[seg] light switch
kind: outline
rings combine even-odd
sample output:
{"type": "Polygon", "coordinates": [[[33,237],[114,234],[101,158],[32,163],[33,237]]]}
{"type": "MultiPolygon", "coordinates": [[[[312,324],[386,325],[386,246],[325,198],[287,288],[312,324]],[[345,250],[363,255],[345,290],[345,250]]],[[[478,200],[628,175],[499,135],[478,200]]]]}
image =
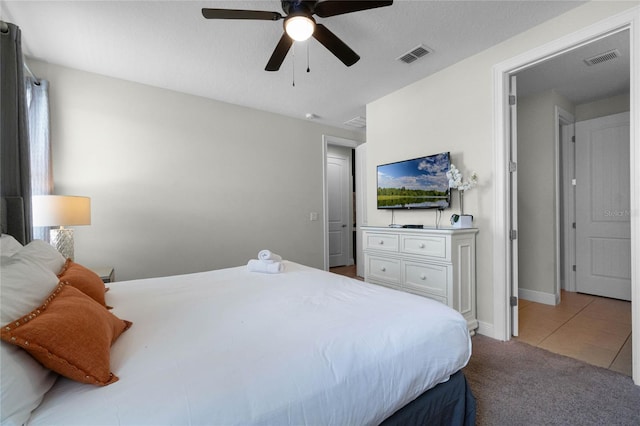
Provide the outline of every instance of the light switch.
{"type": "Polygon", "coordinates": [[[311,212],[310,215],[310,221],[317,221],[318,219],[318,213],[316,212],[311,212]]]}

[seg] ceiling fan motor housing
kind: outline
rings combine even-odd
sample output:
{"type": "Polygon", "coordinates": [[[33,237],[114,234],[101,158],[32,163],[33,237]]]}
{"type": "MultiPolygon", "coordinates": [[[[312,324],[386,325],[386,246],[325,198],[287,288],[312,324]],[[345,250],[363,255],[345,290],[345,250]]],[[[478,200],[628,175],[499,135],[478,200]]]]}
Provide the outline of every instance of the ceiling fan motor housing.
{"type": "Polygon", "coordinates": [[[309,16],[310,17],[313,13],[314,8],[317,2],[316,0],[282,0],[281,2],[283,11],[288,15],[292,14],[309,16]]]}

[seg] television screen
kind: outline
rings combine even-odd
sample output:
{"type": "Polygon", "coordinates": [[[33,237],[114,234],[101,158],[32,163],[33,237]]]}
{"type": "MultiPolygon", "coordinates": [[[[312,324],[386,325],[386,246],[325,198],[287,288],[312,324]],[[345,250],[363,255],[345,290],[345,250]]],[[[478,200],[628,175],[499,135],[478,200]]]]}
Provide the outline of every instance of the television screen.
{"type": "Polygon", "coordinates": [[[443,209],[450,206],[450,196],[449,181],[446,174],[450,167],[450,156],[448,152],[377,166],[377,209],[443,209]]]}

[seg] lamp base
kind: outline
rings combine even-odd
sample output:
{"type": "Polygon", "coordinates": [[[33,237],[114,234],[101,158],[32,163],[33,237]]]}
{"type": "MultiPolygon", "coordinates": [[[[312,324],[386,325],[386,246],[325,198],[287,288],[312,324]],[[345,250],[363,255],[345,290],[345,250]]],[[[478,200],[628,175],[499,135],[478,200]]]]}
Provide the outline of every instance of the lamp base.
{"type": "Polygon", "coordinates": [[[50,244],[56,248],[64,257],[69,259],[74,260],[74,246],[73,229],[61,228],[57,229],[50,229],[50,244]]]}

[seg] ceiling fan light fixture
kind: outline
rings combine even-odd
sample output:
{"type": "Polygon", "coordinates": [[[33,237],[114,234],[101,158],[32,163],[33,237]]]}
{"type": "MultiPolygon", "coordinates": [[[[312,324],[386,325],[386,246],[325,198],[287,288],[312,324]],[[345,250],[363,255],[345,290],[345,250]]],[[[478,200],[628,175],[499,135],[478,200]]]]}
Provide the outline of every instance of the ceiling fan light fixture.
{"type": "Polygon", "coordinates": [[[296,41],[304,41],[308,39],[312,36],[315,29],[315,21],[311,18],[307,16],[303,15],[293,15],[295,16],[290,16],[285,20],[284,25],[285,30],[289,37],[296,41]]]}

